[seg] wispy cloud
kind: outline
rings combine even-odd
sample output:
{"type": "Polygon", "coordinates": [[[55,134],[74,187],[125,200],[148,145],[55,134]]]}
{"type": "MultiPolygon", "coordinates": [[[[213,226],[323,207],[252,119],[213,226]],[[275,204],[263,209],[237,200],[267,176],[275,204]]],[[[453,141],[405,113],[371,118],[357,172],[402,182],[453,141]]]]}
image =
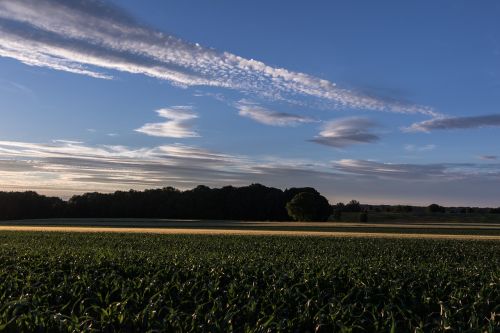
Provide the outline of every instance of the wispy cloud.
{"type": "Polygon", "coordinates": [[[174,106],[167,108],[163,108],[156,111],[160,117],[166,118],[167,121],[160,123],[148,123],[137,129],[135,131],[143,133],[152,136],[164,137],[181,138],[197,137],[199,136],[197,132],[193,130],[194,125],[193,120],[199,117],[198,115],[192,111],[192,107],[188,106],[174,106]]]}
{"type": "Polygon", "coordinates": [[[355,144],[368,143],[372,143],[379,140],[379,136],[371,132],[373,128],[377,127],[377,124],[370,120],[365,118],[352,117],[327,122],[323,127],[318,136],[310,141],[329,146],[340,148],[355,144]]]}
{"type": "Polygon", "coordinates": [[[366,176],[375,176],[385,178],[393,178],[410,181],[427,179],[430,180],[438,178],[445,180],[452,180],[468,178],[479,176],[484,177],[491,177],[496,180],[500,180],[500,165],[494,164],[483,165],[471,163],[448,163],[420,164],[386,163],[382,162],[365,160],[343,159],[333,163],[334,169],[341,172],[366,176]]]}
{"type": "Polygon", "coordinates": [[[303,123],[309,123],[317,121],[309,117],[293,114],[273,111],[255,104],[250,103],[245,101],[240,101],[237,105],[239,112],[240,116],[246,117],[263,124],[273,126],[279,126],[283,127],[290,126],[296,126],[303,123]]]}
{"type": "Polygon", "coordinates": [[[31,180],[29,184],[34,188],[49,187],[54,189],[109,190],[128,188],[176,185],[184,187],[188,184],[204,183],[212,184],[216,181],[222,183],[239,183],[243,173],[247,175],[258,171],[250,169],[245,157],[235,156],[214,152],[194,147],[176,144],[145,148],[134,148],[123,146],[90,146],[77,142],[63,141],[59,140],[49,144],[22,142],[0,141],[0,161],[8,165],[0,165],[0,173],[3,173],[3,185],[16,184],[20,187],[26,187],[26,181],[19,182],[20,174],[29,174],[31,180]]]}
{"type": "Polygon", "coordinates": [[[405,150],[412,152],[421,152],[434,150],[436,147],[436,145],[432,144],[422,145],[424,146],[419,146],[411,144],[408,144],[404,146],[405,150]]]}
{"type": "Polygon", "coordinates": [[[317,98],[331,103],[333,107],[339,107],[408,113],[436,114],[431,108],[397,101],[390,101],[337,87],[335,83],[306,74],[270,66],[260,61],[245,58],[226,52],[219,52],[195,43],[190,43],[139,24],[128,14],[119,8],[100,1],[40,0],[2,0],[0,4],[0,56],[13,58],[32,66],[40,66],[106,79],[112,78],[111,70],[145,75],[167,81],[179,86],[209,86],[227,88],[279,100],[296,100],[296,96],[317,98]]]}
{"type": "Polygon", "coordinates": [[[35,95],[34,94],[33,90],[26,86],[22,84],[13,81],[1,79],[0,77],[0,90],[3,90],[9,92],[15,92],[24,94],[32,97],[35,95]]]}
{"type": "Polygon", "coordinates": [[[478,157],[481,159],[484,160],[497,160],[499,157],[496,155],[482,155],[478,157]]]}
{"type": "Polygon", "coordinates": [[[86,191],[111,191],[119,189],[161,187],[169,185],[184,188],[199,184],[204,184],[217,186],[246,184],[254,182],[269,182],[278,179],[284,179],[282,184],[289,185],[295,182],[292,175],[309,172],[311,178],[315,175],[330,174],[333,178],[333,173],[315,169],[311,164],[303,164],[297,163],[284,165],[278,161],[260,160],[238,155],[233,155],[212,151],[197,147],[177,144],[138,148],[105,145],[90,146],[80,142],[64,140],[55,140],[50,144],[11,141],[0,141],[0,175],[2,182],[0,189],[15,188],[46,189],[50,190],[79,192],[86,191]]]}
{"type": "Polygon", "coordinates": [[[361,175],[379,176],[395,178],[402,178],[409,179],[424,178],[436,176],[444,176],[448,167],[442,164],[425,164],[421,165],[417,164],[401,164],[385,163],[373,161],[363,160],[344,159],[334,162],[334,169],[343,172],[361,175]]]}
{"type": "Polygon", "coordinates": [[[357,160],[339,160],[331,163],[273,158],[251,158],[247,156],[226,154],[196,147],[177,144],[137,148],[122,146],[92,146],[74,141],[58,140],[47,144],[26,142],[0,141],[0,190],[33,190],[67,197],[73,194],[88,191],[109,191],[174,186],[182,189],[191,188],[199,184],[205,184],[210,186],[245,185],[256,182],[283,188],[293,186],[314,186],[334,202],[355,198],[376,203],[401,203],[402,198],[408,202],[430,204],[429,200],[453,204],[482,204],[499,205],[495,200],[499,195],[500,168],[499,164],[396,164],[357,160]],[[408,185],[412,190],[408,196],[408,185]]]}
{"type": "Polygon", "coordinates": [[[500,114],[492,114],[490,115],[462,117],[437,118],[413,124],[409,127],[404,129],[405,131],[412,132],[429,132],[433,130],[441,130],[464,129],[468,129],[473,128],[494,126],[495,127],[500,127],[500,114]]]}

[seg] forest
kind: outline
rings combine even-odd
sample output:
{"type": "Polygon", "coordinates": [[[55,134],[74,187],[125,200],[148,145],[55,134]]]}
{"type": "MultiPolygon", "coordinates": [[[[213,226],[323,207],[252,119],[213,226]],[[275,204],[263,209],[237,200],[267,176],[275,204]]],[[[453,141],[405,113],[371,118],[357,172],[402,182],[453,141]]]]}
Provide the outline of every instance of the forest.
{"type": "MultiPolygon", "coordinates": [[[[307,194],[313,202],[305,203],[312,207],[313,220],[356,221],[362,214],[367,213],[371,216],[369,220],[414,219],[430,219],[444,217],[462,220],[467,217],[475,219],[479,217],[494,218],[500,214],[500,208],[468,207],[445,207],[434,203],[427,206],[393,205],[369,205],[353,200],[345,204],[340,202],[332,204],[313,187],[290,188],[283,190],[258,184],[252,184],[243,187],[227,186],[216,188],[200,185],[192,189],[182,191],[172,187],[157,189],[118,191],[111,193],[91,192],[73,196],[67,200],[56,197],[48,197],[32,191],[20,192],[0,192],[0,220],[66,218],[155,218],[178,219],[233,220],[275,221],[289,221],[295,219],[307,221],[306,215],[295,215],[290,213],[289,203],[300,194],[307,194]]],[[[366,219],[359,218],[359,221],[366,222],[366,219]]]]}
{"type": "Polygon", "coordinates": [[[202,185],[190,190],[183,191],[170,187],[140,191],[133,190],[127,191],[117,191],[113,193],[99,193],[95,192],[76,195],[66,201],[56,197],[48,197],[31,191],[25,192],[0,192],[0,220],[47,218],[161,218],[186,219],[216,219],[274,221],[290,220],[286,207],[287,203],[296,195],[303,192],[310,193],[316,196],[321,196],[314,188],[307,187],[282,190],[258,184],[253,184],[248,186],[239,187],[227,186],[220,188],[212,188],[202,185]]]}

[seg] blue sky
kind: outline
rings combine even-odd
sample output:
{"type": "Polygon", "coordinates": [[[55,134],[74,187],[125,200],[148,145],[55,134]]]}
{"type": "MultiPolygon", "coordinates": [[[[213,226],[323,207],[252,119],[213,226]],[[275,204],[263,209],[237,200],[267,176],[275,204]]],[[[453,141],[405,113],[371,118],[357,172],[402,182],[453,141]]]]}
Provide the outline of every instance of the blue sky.
{"type": "Polygon", "coordinates": [[[257,182],[276,187],[313,186],[334,202],[356,199],[368,203],[430,204],[500,206],[500,93],[500,3],[492,1],[477,3],[461,1],[378,2],[290,1],[285,6],[278,2],[132,1],[5,0],[0,3],[0,190],[31,190],[65,197],[87,191],[109,191],[171,186],[186,189],[201,184],[215,186],[248,184],[257,182]]]}

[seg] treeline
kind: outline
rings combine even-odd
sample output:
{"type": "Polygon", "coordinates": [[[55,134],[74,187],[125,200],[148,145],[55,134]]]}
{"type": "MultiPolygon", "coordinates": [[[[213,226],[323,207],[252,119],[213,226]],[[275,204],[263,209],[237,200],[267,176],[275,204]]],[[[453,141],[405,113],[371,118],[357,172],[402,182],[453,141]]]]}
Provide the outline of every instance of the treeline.
{"type": "Polygon", "coordinates": [[[360,209],[367,211],[377,212],[400,213],[410,213],[414,214],[435,213],[458,214],[500,214],[500,207],[496,208],[478,207],[447,207],[436,204],[431,204],[428,206],[421,206],[399,205],[362,205],[360,209]]]}
{"type": "Polygon", "coordinates": [[[239,187],[228,186],[220,188],[211,188],[202,185],[190,190],[183,191],[170,187],[140,191],[119,191],[112,193],[87,193],[71,197],[67,202],[59,198],[43,196],[33,192],[0,192],[0,220],[47,218],[162,218],[185,219],[218,219],[241,220],[267,220],[280,221],[291,220],[286,209],[286,205],[297,193],[305,192],[320,195],[314,188],[292,188],[284,190],[265,186],[258,184],[253,184],[249,186],[239,187]]]}
{"type": "Polygon", "coordinates": [[[49,197],[37,194],[36,192],[29,191],[27,192],[0,192],[0,220],[22,219],[41,218],[50,218],[63,217],[67,210],[67,203],[61,199],[56,197],[49,197]]]}
{"type": "MultiPolygon", "coordinates": [[[[321,203],[318,191],[311,187],[293,188],[283,190],[258,184],[252,185],[241,187],[228,186],[220,188],[211,188],[201,185],[191,190],[181,191],[172,187],[139,191],[119,191],[112,193],[88,193],[76,195],[65,201],[57,197],[49,197],[32,192],[0,192],[0,220],[58,218],[151,218],[237,220],[280,221],[289,221],[293,217],[304,220],[306,215],[290,216],[286,205],[298,194],[303,192],[314,194],[316,203],[321,203]]],[[[342,222],[344,213],[360,212],[359,221],[366,221],[366,214],[370,215],[387,212],[408,214],[418,216],[428,214],[500,214],[500,208],[456,207],[445,207],[433,204],[426,207],[395,205],[363,205],[354,199],[345,204],[339,203],[322,209],[321,218],[312,214],[315,220],[326,220],[330,211],[330,220],[342,222]]],[[[319,207],[309,207],[312,212],[317,211],[319,207]]]]}

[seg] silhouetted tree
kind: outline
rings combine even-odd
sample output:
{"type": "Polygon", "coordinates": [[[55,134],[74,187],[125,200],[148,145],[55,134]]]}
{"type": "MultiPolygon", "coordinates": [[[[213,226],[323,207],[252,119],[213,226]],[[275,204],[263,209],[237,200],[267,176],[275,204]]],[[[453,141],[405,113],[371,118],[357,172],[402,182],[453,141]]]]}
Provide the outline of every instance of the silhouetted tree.
{"type": "Polygon", "coordinates": [[[490,209],[489,213],[494,214],[500,214],[500,207],[496,208],[494,208],[490,209]]]}
{"type": "Polygon", "coordinates": [[[443,213],[445,212],[445,208],[437,204],[432,204],[427,207],[428,212],[433,213],[443,213]]]}
{"type": "Polygon", "coordinates": [[[328,202],[326,198],[318,194],[307,192],[302,192],[295,195],[286,205],[287,210],[289,215],[294,219],[298,221],[326,221],[331,213],[331,207],[328,202]]]}
{"type": "Polygon", "coordinates": [[[345,204],[341,202],[338,203],[332,207],[335,210],[344,211],[345,209],[345,204]]]}
{"type": "Polygon", "coordinates": [[[252,184],[248,186],[239,187],[227,186],[220,188],[211,188],[207,186],[200,185],[190,190],[180,191],[172,187],[167,187],[160,189],[150,189],[143,191],[117,191],[113,193],[99,193],[95,192],[76,195],[65,201],[58,198],[45,197],[34,192],[0,192],[0,219],[52,218],[57,217],[92,218],[162,218],[185,219],[219,219],[242,220],[266,220],[285,221],[290,219],[285,206],[296,194],[303,192],[321,196],[316,190],[310,187],[300,188],[291,188],[284,191],[259,184],[252,184]]]}
{"type": "Polygon", "coordinates": [[[65,202],[59,198],[40,195],[35,192],[30,191],[26,192],[0,192],[0,220],[19,219],[50,218],[63,216],[65,212],[65,202]]]}
{"type": "Polygon", "coordinates": [[[344,210],[348,212],[360,212],[361,210],[361,206],[359,202],[355,200],[352,200],[346,205],[344,210]]]}

